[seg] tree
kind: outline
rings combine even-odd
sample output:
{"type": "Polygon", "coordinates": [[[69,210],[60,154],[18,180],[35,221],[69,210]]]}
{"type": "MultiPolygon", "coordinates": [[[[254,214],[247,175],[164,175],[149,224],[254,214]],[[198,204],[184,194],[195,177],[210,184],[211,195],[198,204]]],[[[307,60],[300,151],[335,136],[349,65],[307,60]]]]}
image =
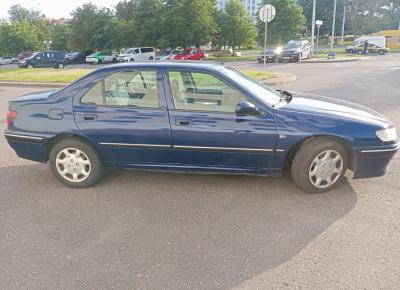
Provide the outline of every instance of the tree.
{"type": "Polygon", "coordinates": [[[215,21],[216,11],[216,4],[214,0],[166,0],[166,11],[163,26],[164,30],[163,34],[169,46],[176,47],[200,46],[209,43],[217,32],[217,25],[215,21]]]}
{"type": "MultiPolygon", "coordinates": [[[[268,44],[280,44],[285,43],[290,40],[297,38],[299,34],[303,32],[305,28],[306,20],[304,15],[302,6],[295,0],[264,0],[262,5],[268,4],[272,4],[276,9],[276,15],[274,19],[268,25],[268,44]]],[[[261,44],[264,38],[264,23],[258,20],[257,26],[258,30],[258,39],[261,44]]]]}
{"type": "Polygon", "coordinates": [[[238,47],[245,46],[249,47],[255,45],[256,41],[256,30],[252,19],[243,6],[239,0],[230,0],[225,7],[225,11],[219,12],[216,18],[219,29],[217,34],[216,41],[225,46],[226,45],[230,46],[234,50],[238,47]]]}
{"type": "Polygon", "coordinates": [[[79,7],[71,13],[72,19],[70,20],[71,36],[70,42],[71,44],[71,48],[77,50],[87,50],[92,49],[90,41],[89,41],[94,33],[96,33],[93,29],[93,24],[95,20],[98,10],[96,6],[90,3],[84,4],[80,7],[79,7]]]}
{"type": "Polygon", "coordinates": [[[136,35],[136,39],[131,40],[138,46],[146,46],[163,47],[164,40],[164,36],[163,31],[164,31],[163,22],[164,16],[166,12],[164,2],[163,0],[138,0],[139,2],[136,10],[135,17],[135,27],[137,31],[136,35]]]}
{"type": "Polygon", "coordinates": [[[117,19],[128,21],[133,19],[136,8],[138,4],[138,0],[122,0],[124,1],[120,1],[115,7],[115,15],[117,19]]]}
{"type": "Polygon", "coordinates": [[[11,6],[8,12],[9,14],[9,18],[10,22],[21,22],[26,21],[32,24],[38,19],[40,18],[40,12],[35,10],[30,10],[25,8],[20,5],[15,5],[11,6]]]}

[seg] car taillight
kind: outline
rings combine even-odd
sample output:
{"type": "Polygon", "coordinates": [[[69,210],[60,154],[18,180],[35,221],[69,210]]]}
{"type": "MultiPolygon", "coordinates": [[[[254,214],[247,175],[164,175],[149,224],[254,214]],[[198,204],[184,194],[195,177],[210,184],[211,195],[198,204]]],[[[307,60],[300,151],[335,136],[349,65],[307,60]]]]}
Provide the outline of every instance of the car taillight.
{"type": "Polygon", "coordinates": [[[15,118],[17,117],[17,113],[14,111],[11,110],[7,113],[6,124],[12,124],[15,118]]]}

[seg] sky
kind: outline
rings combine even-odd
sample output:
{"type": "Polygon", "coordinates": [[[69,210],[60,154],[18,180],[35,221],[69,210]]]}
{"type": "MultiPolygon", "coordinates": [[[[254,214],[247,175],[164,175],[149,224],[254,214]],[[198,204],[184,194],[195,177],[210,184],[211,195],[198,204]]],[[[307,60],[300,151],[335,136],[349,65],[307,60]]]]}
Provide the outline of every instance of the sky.
{"type": "Polygon", "coordinates": [[[78,7],[85,3],[91,2],[101,8],[104,7],[112,8],[120,1],[118,0],[58,0],[0,0],[0,18],[8,18],[8,11],[11,6],[18,4],[26,8],[32,9],[40,11],[48,17],[55,18],[70,18],[70,13],[78,7]]]}

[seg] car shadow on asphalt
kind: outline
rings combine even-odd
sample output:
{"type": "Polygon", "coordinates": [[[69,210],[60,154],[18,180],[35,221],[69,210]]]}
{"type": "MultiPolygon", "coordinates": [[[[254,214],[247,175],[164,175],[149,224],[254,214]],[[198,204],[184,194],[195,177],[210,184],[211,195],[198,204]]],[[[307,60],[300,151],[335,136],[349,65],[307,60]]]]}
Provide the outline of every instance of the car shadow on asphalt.
{"type": "Polygon", "coordinates": [[[307,194],[295,187],[287,175],[281,178],[217,175],[184,174],[121,170],[108,170],[106,178],[97,186],[81,190],[66,188],[53,178],[47,166],[40,164],[0,168],[0,183],[2,187],[0,195],[0,217],[5,227],[0,232],[1,259],[7,264],[7,271],[0,275],[0,280],[5,281],[3,275],[7,275],[8,281],[21,281],[11,286],[26,285],[23,280],[32,287],[56,288],[64,284],[66,289],[77,289],[87,284],[87,289],[115,288],[120,289],[225,289],[239,285],[258,274],[269,270],[291,259],[335,222],[353,209],[357,200],[356,194],[347,180],[332,192],[314,195],[307,194]],[[22,273],[36,272],[36,280],[31,280],[22,273]],[[25,242],[19,241],[18,237],[24,237],[25,242]],[[23,267],[17,264],[25,260],[23,267]]]}

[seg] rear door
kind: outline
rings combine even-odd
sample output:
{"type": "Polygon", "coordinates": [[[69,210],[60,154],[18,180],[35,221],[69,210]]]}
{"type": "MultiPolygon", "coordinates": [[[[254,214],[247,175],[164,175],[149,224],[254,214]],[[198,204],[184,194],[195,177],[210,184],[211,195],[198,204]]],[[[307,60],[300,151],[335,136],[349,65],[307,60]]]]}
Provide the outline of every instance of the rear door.
{"type": "Polygon", "coordinates": [[[171,161],[171,130],[162,85],[158,80],[157,69],[136,69],[115,72],[96,84],[82,97],[74,100],[74,113],[76,122],[81,132],[93,141],[100,149],[106,163],[127,166],[131,165],[146,166],[151,166],[167,164],[171,161]]]}

